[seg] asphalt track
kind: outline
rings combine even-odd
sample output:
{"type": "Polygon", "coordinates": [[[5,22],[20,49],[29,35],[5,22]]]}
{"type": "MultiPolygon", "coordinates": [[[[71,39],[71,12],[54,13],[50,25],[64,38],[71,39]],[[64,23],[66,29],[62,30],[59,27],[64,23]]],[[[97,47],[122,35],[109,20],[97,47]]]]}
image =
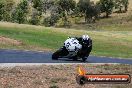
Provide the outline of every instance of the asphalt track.
{"type": "MultiPolygon", "coordinates": [[[[69,59],[65,58],[61,58],[58,60],[52,60],[51,57],[52,53],[50,52],[44,52],[30,51],[14,50],[7,50],[1,49],[0,52],[0,63],[84,63],[84,62],[79,61],[81,60],[75,61],[73,61],[69,59]]],[[[128,64],[132,64],[132,58],[131,60],[129,59],[130,60],[126,59],[122,59],[114,58],[103,57],[89,56],[86,62],[85,63],[115,63],[128,64]]]]}

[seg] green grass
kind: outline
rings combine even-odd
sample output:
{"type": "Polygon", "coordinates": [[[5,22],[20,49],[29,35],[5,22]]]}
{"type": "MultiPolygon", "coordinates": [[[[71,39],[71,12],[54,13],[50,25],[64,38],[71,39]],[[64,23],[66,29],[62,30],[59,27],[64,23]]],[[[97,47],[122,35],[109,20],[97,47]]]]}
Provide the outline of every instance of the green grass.
{"type": "Polygon", "coordinates": [[[20,29],[14,28],[2,28],[4,27],[0,28],[0,35],[12,38],[18,40],[22,41],[24,44],[25,45],[32,45],[38,47],[36,46],[40,47],[44,47],[54,49],[58,47],[56,46],[60,46],[58,45],[63,43],[62,39],[63,40],[65,40],[66,35],[64,34],[59,33],[55,32],[52,32],[52,30],[46,30],[48,29],[40,30],[33,30],[29,28],[27,29],[18,28],[20,29]]]}
{"type": "Polygon", "coordinates": [[[82,30],[66,29],[48,28],[39,26],[21,25],[9,23],[4,23],[8,25],[3,25],[3,23],[1,23],[0,24],[0,36],[3,36],[18,40],[23,42],[23,44],[21,45],[15,46],[10,44],[0,45],[0,48],[13,49],[19,49],[38,50],[49,50],[53,51],[57,49],[63,45],[63,43],[68,36],[79,36],[83,34],[89,34],[93,40],[93,49],[91,54],[93,55],[100,56],[118,57],[125,58],[132,58],[132,32],[130,31],[86,31],[82,30]]]}

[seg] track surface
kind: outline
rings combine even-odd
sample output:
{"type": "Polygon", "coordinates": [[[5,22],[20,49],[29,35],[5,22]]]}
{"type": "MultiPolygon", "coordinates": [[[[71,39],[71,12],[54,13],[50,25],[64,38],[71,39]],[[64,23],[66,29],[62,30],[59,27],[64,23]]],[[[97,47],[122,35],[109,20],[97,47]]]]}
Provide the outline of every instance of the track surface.
{"type": "MultiPolygon", "coordinates": [[[[65,58],[61,58],[58,60],[52,60],[51,57],[52,53],[50,52],[41,52],[29,51],[13,50],[2,50],[4,49],[0,50],[0,63],[81,63],[79,62],[83,63],[85,62],[78,61],[80,60],[76,61],[73,61],[69,59],[65,58]]],[[[89,57],[85,63],[116,63],[128,64],[132,64],[132,60],[123,59],[113,58],[103,57],[89,56],[89,57]]]]}

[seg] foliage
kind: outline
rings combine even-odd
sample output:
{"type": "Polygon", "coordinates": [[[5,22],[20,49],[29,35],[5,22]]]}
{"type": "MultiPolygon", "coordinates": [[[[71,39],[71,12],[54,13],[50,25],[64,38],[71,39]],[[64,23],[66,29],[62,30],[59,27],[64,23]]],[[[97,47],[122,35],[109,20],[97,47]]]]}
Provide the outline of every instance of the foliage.
{"type": "Polygon", "coordinates": [[[4,3],[2,2],[0,2],[0,20],[4,19],[3,18],[4,10],[4,3]]]}
{"type": "Polygon", "coordinates": [[[1,12],[0,16],[0,20],[6,21],[10,21],[11,19],[11,12],[13,8],[15,3],[14,0],[3,0],[5,1],[0,1],[0,14],[1,12]]]}
{"type": "Polygon", "coordinates": [[[76,4],[77,3],[73,0],[58,0],[57,3],[57,5],[59,9],[61,12],[59,13],[61,18],[63,19],[62,25],[66,26],[64,27],[68,26],[69,27],[70,22],[68,21],[68,17],[69,13],[68,15],[69,11],[71,13],[73,11],[74,11],[76,4]]]}
{"type": "Polygon", "coordinates": [[[35,10],[36,11],[33,11],[31,18],[29,22],[33,25],[38,25],[40,22],[41,17],[41,13],[39,13],[39,12],[35,10]]]}
{"type": "Polygon", "coordinates": [[[75,8],[76,2],[73,0],[58,0],[57,3],[57,5],[62,9],[60,10],[69,12],[70,10],[74,10],[75,8]]]}
{"type": "Polygon", "coordinates": [[[126,12],[128,8],[128,4],[129,4],[128,0],[115,0],[115,9],[116,9],[120,10],[117,12],[126,12]],[[124,9],[124,10],[121,9],[125,8],[124,9]]]}
{"type": "Polygon", "coordinates": [[[96,22],[94,21],[98,18],[100,10],[97,4],[96,6],[94,3],[90,2],[90,0],[80,0],[77,5],[77,8],[79,8],[79,12],[83,14],[84,14],[85,18],[85,22],[87,22],[91,23],[92,22],[96,22]]]}
{"type": "Polygon", "coordinates": [[[68,28],[71,26],[71,22],[69,20],[65,21],[64,18],[60,18],[55,25],[57,27],[67,27],[65,28],[69,27],[68,28]]]}
{"type": "Polygon", "coordinates": [[[27,21],[28,5],[28,1],[26,0],[24,0],[20,2],[15,9],[12,14],[12,20],[13,22],[24,23],[27,21]]]}
{"type": "Polygon", "coordinates": [[[87,9],[90,5],[90,0],[79,0],[78,4],[77,2],[77,7],[78,7],[80,12],[85,13],[87,9]]]}
{"type": "Polygon", "coordinates": [[[15,1],[13,0],[5,0],[6,2],[5,7],[4,16],[3,17],[4,21],[11,21],[11,13],[13,8],[15,4],[15,1]],[[9,9],[9,7],[10,7],[10,8],[9,9]]]}
{"type": "Polygon", "coordinates": [[[106,14],[107,19],[108,18],[110,14],[111,14],[113,10],[114,4],[113,0],[100,0],[100,2],[99,3],[101,12],[105,12],[106,14]]]}
{"type": "Polygon", "coordinates": [[[42,11],[42,0],[35,0],[31,1],[33,2],[33,7],[39,11],[42,11]]]}
{"type": "Polygon", "coordinates": [[[55,2],[53,1],[55,0],[34,0],[32,1],[33,3],[33,7],[39,11],[42,12],[46,13],[49,8],[53,6],[55,2]]]}
{"type": "Polygon", "coordinates": [[[89,23],[93,23],[100,18],[100,14],[102,13],[106,13],[106,17],[109,17],[113,10],[113,7],[120,12],[126,12],[128,8],[128,0],[101,0],[97,3],[96,4],[92,2],[89,0],[79,0],[78,4],[77,2],[76,4],[75,0],[20,0],[20,2],[16,3],[15,0],[0,0],[0,21],[10,21],[20,23],[27,23],[35,25],[42,24],[43,24],[46,26],[55,26],[56,24],[59,26],[58,24],[65,26],[65,27],[70,25],[75,21],[74,23],[78,23],[78,19],[82,18],[84,19],[85,17],[85,22],[89,23]],[[30,9],[29,11],[29,7],[30,5],[30,9]],[[71,18],[73,19],[70,19],[71,18]]]}
{"type": "Polygon", "coordinates": [[[54,26],[55,24],[55,22],[56,24],[58,19],[59,21],[59,14],[52,14],[52,15],[44,19],[43,24],[48,27],[50,26],[54,26]]]}

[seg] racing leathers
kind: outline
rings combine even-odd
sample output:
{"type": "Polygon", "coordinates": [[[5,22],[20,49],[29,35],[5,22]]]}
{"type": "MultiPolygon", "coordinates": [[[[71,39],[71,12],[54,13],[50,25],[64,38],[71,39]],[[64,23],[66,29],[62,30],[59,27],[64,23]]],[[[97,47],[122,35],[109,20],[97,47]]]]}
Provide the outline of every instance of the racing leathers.
{"type": "Polygon", "coordinates": [[[92,49],[92,39],[90,38],[87,40],[83,40],[82,37],[76,37],[76,38],[82,46],[81,52],[77,54],[79,54],[79,56],[81,56],[83,58],[87,58],[89,55],[92,49]]]}

